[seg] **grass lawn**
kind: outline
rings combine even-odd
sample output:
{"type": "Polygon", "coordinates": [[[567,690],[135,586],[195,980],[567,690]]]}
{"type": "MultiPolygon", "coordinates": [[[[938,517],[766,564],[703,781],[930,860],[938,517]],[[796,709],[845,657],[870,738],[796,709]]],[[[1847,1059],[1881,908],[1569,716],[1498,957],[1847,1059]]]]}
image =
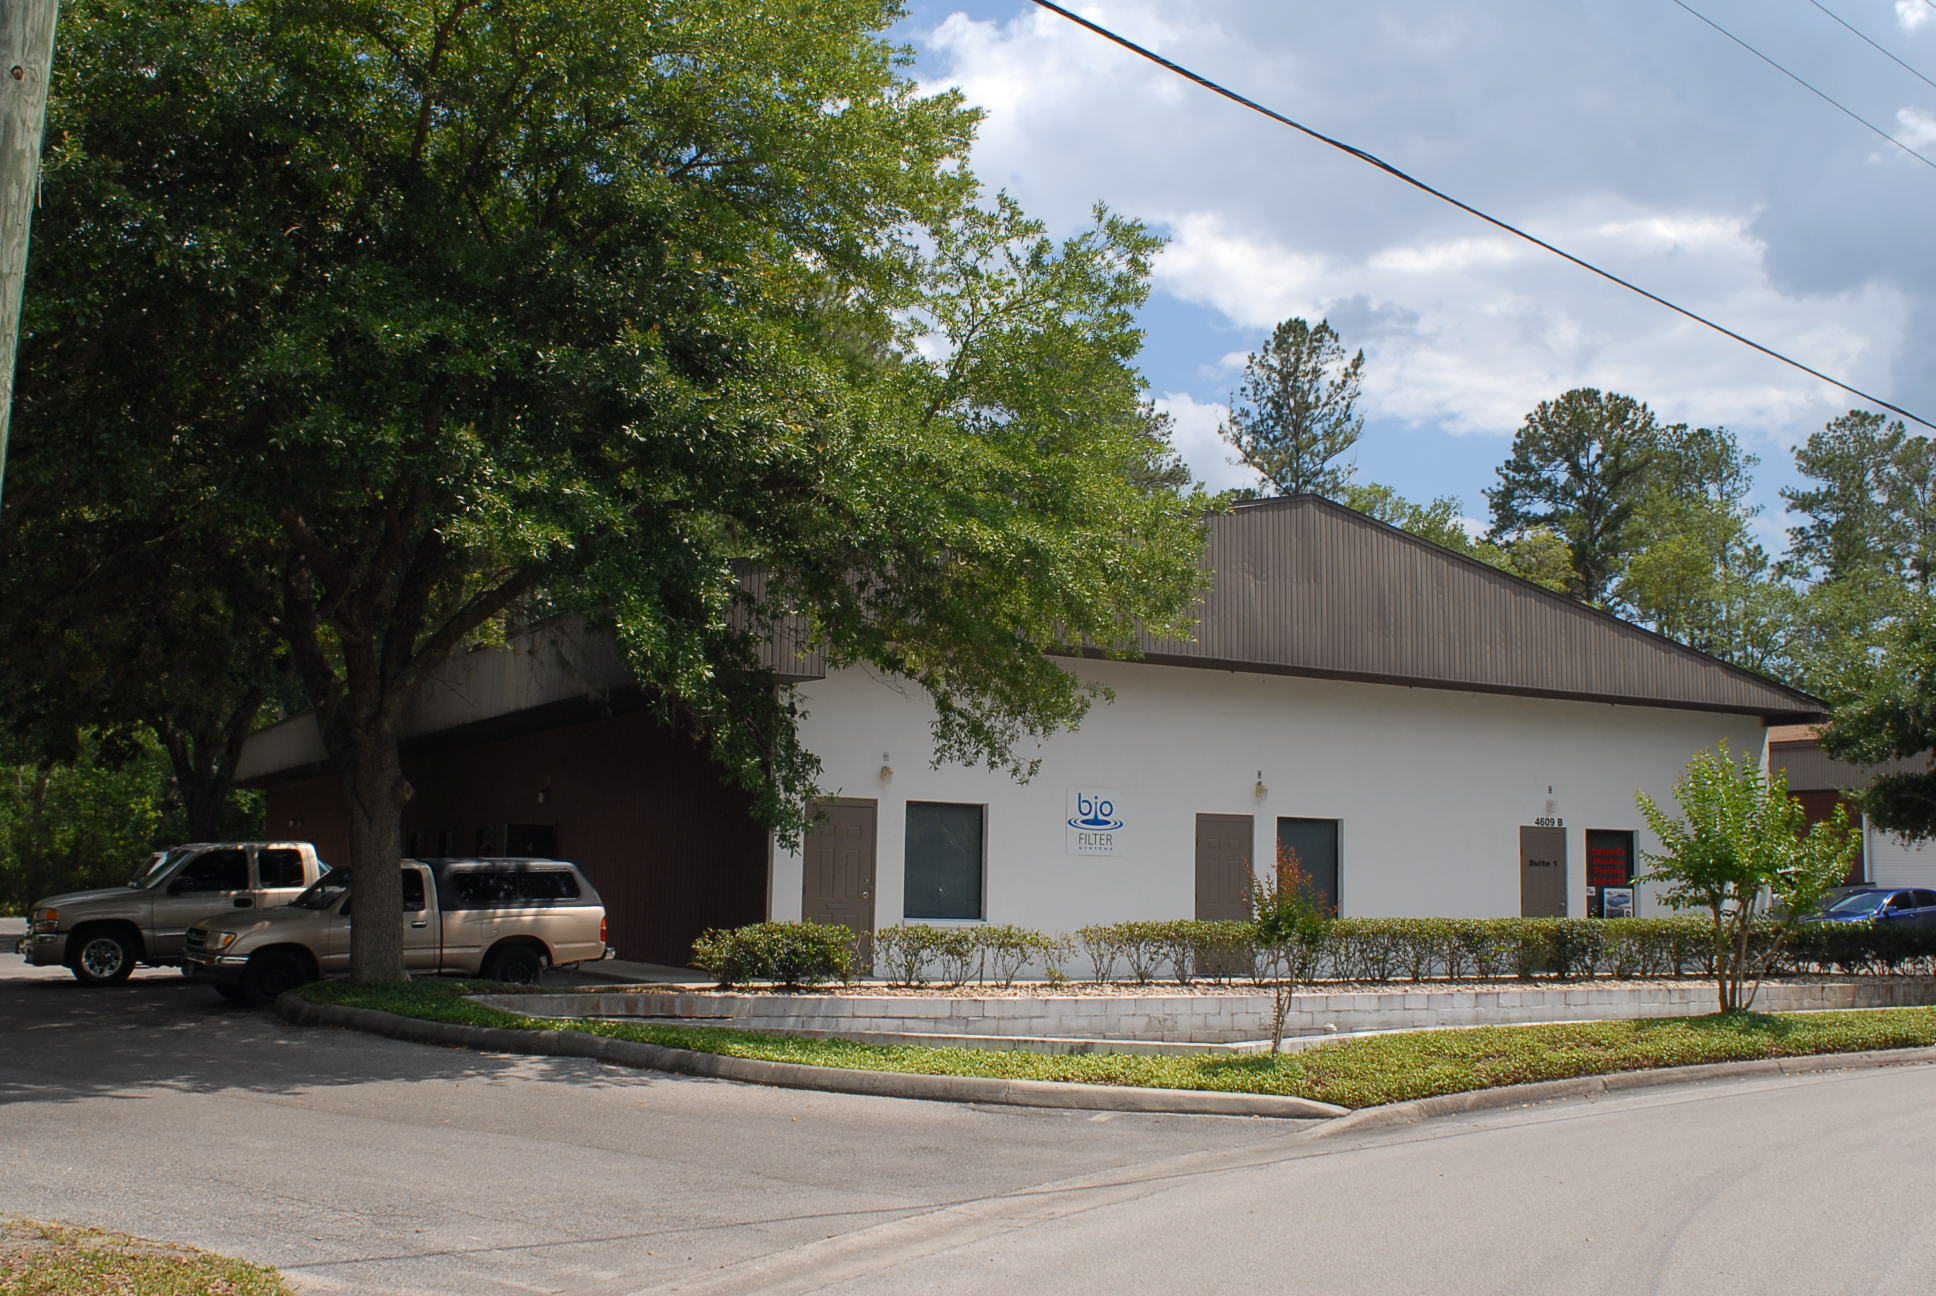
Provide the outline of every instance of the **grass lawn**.
{"type": "Polygon", "coordinates": [[[0,1216],[0,1296],[294,1296],[275,1270],[185,1247],[86,1229],[0,1216]]]}
{"type": "Polygon", "coordinates": [[[302,992],[314,1001],[377,1009],[430,1020],[525,1029],[568,1029],[707,1053],[818,1066],[908,1073],[990,1077],[1299,1096],[1355,1108],[1497,1086],[1653,1068],[1936,1044],[1936,1007],[1784,1015],[1745,1014],[1419,1032],[1338,1041],[1290,1055],[1056,1055],[795,1038],[722,1028],[533,1018],[484,1007],[461,997],[472,983],[426,980],[396,986],[357,987],[344,982],[320,982],[302,992]]]}

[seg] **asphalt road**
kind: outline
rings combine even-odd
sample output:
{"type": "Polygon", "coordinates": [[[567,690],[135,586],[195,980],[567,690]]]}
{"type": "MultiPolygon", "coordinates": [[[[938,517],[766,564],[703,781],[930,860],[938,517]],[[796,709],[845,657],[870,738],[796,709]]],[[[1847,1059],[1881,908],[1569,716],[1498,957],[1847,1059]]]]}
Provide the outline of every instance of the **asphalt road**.
{"type": "Polygon", "coordinates": [[[280,1266],[305,1293],[507,1293],[934,1293],[1260,1291],[1331,1293],[1926,1292],[1936,1271],[1936,1225],[1930,1223],[1936,1140],[1928,1117],[1936,1071],[1914,1068],[1683,1086],[1450,1120],[1353,1139],[1312,1140],[1305,1129],[1267,1120],[1010,1110],[762,1089],[556,1060],[477,1055],[296,1026],[230,1005],[173,975],[147,971],[122,990],[93,991],[0,953],[0,1210],[186,1242],[280,1266]]]}

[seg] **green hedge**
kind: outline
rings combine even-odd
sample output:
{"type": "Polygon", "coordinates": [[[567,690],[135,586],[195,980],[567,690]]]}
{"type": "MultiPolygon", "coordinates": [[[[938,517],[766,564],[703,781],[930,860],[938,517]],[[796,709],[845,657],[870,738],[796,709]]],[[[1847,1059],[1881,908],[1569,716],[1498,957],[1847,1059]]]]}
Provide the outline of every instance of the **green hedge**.
{"type": "Polygon", "coordinates": [[[730,930],[711,929],[703,933],[693,944],[693,965],[712,974],[722,987],[767,980],[790,990],[834,980],[849,981],[855,973],[854,933],[846,926],[800,922],[767,922],[730,930]]]}
{"type": "MultiPolygon", "coordinates": [[[[1566,918],[1421,919],[1343,918],[1327,922],[1321,945],[1293,950],[1262,950],[1252,924],[1243,921],[1145,920],[1089,925],[1067,938],[1008,925],[939,926],[907,923],[873,933],[873,973],[896,985],[1010,984],[1025,971],[1038,971],[1052,982],[1066,981],[1065,963],[1080,953],[1096,981],[1125,983],[1266,982],[1289,976],[1296,981],[1415,982],[1442,977],[1457,980],[1614,977],[1621,979],[1712,975],[1711,928],[1704,916],[1602,920],[1566,918]]],[[[695,944],[694,963],[729,984],[771,980],[792,987],[851,977],[859,967],[850,930],[805,923],[765,923],[729,932],[710,931],[695,944]]],[[[1807,924],[1789,932],[1774,970],[1834,973],[1936,973],[1936,932],[1866,924],[1807,924]]],[[[1778,937],[1773,924],[1763,924],[1754,937],[1765,948],[1778,937]]]]}

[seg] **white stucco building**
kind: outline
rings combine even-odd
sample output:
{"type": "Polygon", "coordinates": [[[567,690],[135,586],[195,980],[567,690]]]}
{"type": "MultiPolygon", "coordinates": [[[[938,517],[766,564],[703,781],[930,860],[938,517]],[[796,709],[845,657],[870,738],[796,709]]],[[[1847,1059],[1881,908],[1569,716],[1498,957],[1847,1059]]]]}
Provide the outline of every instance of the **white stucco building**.
{"type": "MultiPolygon", "coordinates": [[[[1719,741],[1758,754],[1768,724],[1819,720],[1818,701],[1313,496],[1244,504],[1208,523],[1212,586],[1191,641],[1150,641],[1136,662],[1067,657],[1064,666],[1113,690],[1079,726],[1041,745],[1039,773],[1024,785],[991,771],[932,765],[928,705],[917,687],[852,668],[826,674],[807,659],[780,666],[800,695],[803,740],[823,760],[827,818],[797,852],[781,849],[746,818],[744,799],[717,785],[702,755],[649,721],[614,659],[566,636],[540,640],[513,661],[469,662],[420,723],[405,763],[417,793],[405,815],[408,850],[554,853],[583,863],[612,907],[614,941],[625,956],[678,963],[701,927],[805,916],[871,929],[906,921],[1010,923],[1058,933],[1113,919],[1236,916],[1247,871],[1267,865],[1285,841],[1346,915],[1480,916],[1658,911],[1629,881],[1653,842],[1634,803],[1639,789],[1665,804],[1690,755],[1719,741]]],[[[270,790],[270,827],[330,845],[340,822],[338,794],[300,720],[253,739],[244,774],[270,790]]]]}

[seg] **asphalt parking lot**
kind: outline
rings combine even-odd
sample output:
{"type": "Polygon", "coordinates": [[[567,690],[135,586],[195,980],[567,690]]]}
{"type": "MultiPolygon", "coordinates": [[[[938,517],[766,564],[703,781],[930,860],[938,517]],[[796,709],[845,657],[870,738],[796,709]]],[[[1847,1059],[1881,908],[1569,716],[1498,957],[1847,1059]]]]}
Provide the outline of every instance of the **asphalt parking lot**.
{"type": "Polygon", "coordinates": [[[633,1292],[683,1280],[876,1223],[1092,1171],[1214,1148],[1236,1149],[1282,1137],[1274,1121],[1024,1111],[781,1090],[641,1072],[583,1061],[477,1054],[289,1025],[269,1013],[241,1009],[171,971],[142,970],[123,988],[87,990],[63,970],[27,968],[6,943],[0,961],[0,1118],[7,1149],[0,1210],[188,1243],[282,1267],[305,1291],[445,1294],[633,1292]]]}

